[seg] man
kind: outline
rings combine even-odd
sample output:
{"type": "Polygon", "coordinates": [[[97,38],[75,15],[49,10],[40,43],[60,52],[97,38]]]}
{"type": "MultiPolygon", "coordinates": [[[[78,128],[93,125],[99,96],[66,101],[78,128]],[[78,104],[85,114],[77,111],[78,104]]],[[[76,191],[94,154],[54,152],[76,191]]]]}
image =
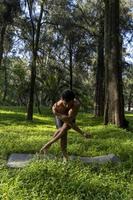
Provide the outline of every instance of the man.
{"type": "Polygon", "coordinates": [[[51,145],[59,139],[61,139],[61,148],[63,155],[64,160],[66,160],[68,159],[67,150],[67,131],[71,128],[78,132],[83,136],[87,138],[91,137],[91,135],[83,132],[76,124],[76,117],[79,110],[80,104],[80,102],[75,98],[75,94],[70,90],[68,89],[64,91],[61,96],[61,99],[53,105],[52,110],[56,120],[56,125],[58,129],[55,133],[52,139],[46,144],[41,148],[40,153],[47,153],[47,152],[51,145]]]}

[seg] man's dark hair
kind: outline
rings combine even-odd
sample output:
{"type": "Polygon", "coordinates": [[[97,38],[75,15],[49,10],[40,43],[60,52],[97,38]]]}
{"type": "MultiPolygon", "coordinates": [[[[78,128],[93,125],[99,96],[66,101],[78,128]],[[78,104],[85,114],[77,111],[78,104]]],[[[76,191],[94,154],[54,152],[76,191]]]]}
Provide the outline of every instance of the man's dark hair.
{"type": "Polygon", "coordinates": [[[61,94],[61,98],[67,102],[72,101],[70,100],[74,100],[75,96],[74,92],[72,90],[68,89],[62,92],[64,93],[61,94]]]}

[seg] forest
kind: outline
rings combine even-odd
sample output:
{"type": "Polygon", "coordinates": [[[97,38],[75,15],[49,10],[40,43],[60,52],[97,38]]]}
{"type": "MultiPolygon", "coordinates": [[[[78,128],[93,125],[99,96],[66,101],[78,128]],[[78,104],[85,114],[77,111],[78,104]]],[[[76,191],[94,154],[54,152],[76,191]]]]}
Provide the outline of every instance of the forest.
{"type": "Polygon", "coordinates": [[[133,177],[133,65],[133,0],[0,0],[0,116],[0,199],[5,200],[103,200],[133,200],[133,187],[132,183],[133,177]],[[27,153],[36,154],[40,149],[53,135],[56,128],[53,114],[51,109],[54,103],[60,99],[62,92],[67,89],[73,91],[80,104],[80,110],[76,120],[78,124],[84,132],[89,132],[93,135],[91,139],[87,139],[80,136],[71,129],[68,135],[68,155],[91,157],[113,154],[119,157],[121,162],[117,164],[107,163],[101,166],[97,165],[87,165],[80,162],[68,160],[68,163],[63,163],[58,142],[52,145],[50,149],[50,154],[57,156],[56,160],[47,159],[33,160],[29,165],[22,169],[11,169],[7,167],[7,160],[12,153],[27,153]]]}
{"type": "Polygon", "coordinates": [[[24,0],[20,1],[16,0],[3,0],[0,4],[0,20],[1,24],[0,33],[0,93],[1,91],[0,101],[1,105],[27,106],[27,119],[32,120],[33,116],[33,108],[38,107],[39,114],[41,111],[41,106],[50,106],[59,98],[61,93],[65,88],[69,88],[73,90],[79,98],[82,103],[83,110],[90,110],[97,116],[104,116],[104,124],[110,122],[122,127],[124,127],[124,108],[129,111],[133,108],[133,84],[132,80],[133,72],[133,60],[132,56],[133,38],[133,26],[132,1],[128,0],[118,1],[82,1],[64,0],[44,1],[24,0]],[[115,117],[113,113],[117,113],[115,117]]]}

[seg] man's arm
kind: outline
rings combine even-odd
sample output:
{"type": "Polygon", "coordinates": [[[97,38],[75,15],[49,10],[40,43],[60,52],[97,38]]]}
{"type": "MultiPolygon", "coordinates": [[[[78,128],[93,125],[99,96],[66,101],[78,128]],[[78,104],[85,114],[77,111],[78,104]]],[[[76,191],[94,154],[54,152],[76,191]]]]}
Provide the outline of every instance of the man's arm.
{"type": "Polygon", "coordinates": [[[57,115],[56,114],[56,111],[57,103],[54,103],[53,107],[52,105],[52,110],[53,114],[57,115]]]}
{"type": "Polygon", "coordinates": [[[73,107],[69,110],[68,115],[62,115],[61,117],[63,121],[67,123],[67,122],[70,123],[76,118],[78,112],[80,107],[80,103],[78,102],[76,102],[73,107]]]}
{"type": "Polygon", "coordinates": [[[73,117],[71,118],[68,116],[65,117],[66,116],[62,116],[62,121],[65,123],[71,128],[77,132],[81,134],[81,136],[86,137],[84,138],[89,138],[92,136],[90,134],[86,133],[83,132],[77,125],[77,124],[70,120],[74,119],[73,118],[74,117],[75,118],[73,114],[73,117]],[[64,118],[64,121],[63,119],[64,118]]]}
{"type": "Polygon", "coordinates": [[[63,115],[62,114],[57,111],[58,110],[58,106],[57,103],[55,103],[52,108],[52,110],[53,114],[57,116],[58,116],[61,120],[62,116],[65,116],[63,115]]]}
{"type": "Polygon", "coordinates": [[[67,124],[74,130],[79,133],[84,137],[86,138],[90,138],[91,136],[91,134],[85,133],[78,127],[76,123],[73,122],[73,121],[76,117],[78,113],[80,105],[81,104],[77,104],[74,108],[69,110],[68,115],[62,115],[61,118],[62,121],[67,124]]]}
{"type": "Polygon", "coordinates": [[[57,102],[52,106],[52,110],[53,114],[57,116],[62,120],[64,121],[65,119],[66,122],[72,120],[73,116],[73,114],[72,111],[73,113],[72,108],[69,112],[68,115],[63,114],[59,111],[61,111],[61,106],[62,106],[59,100],[58,102],[57,102]]]}
{"type": "Polygon", "coordinates": [[[88,134],[84,133],[74,122],[73,124],[73,118],[74,120],[77,114],[79,109],[79,105],[75,108],[77,109],[70,109],[68,113],[68,115],[60,114],[62,113],[57,112],[57,103],[55,103],[52,108],[53,114],[57,116],[58,116],[58,118],[62,120],[64,123],[68,124],[68,126],[69,126],[79,133],[83,136],[87,138],[88,138],[88,134]]]}
{"type": "Polygon", "coordinates": [[[73,118],[74,120],[77,114],[79,109],[79,105],[78,104],[73,108],[69,110],[68,115],[65,115],[58,112],[59,102],[58,102],[54,104],[52,108],[52,111],[54,115],[59,116],[57,117],[63,121],[63,122],[68,123],[69,123],[70,126],[70,123],[72,127],[73,122],[72,124],[73,118]]]}

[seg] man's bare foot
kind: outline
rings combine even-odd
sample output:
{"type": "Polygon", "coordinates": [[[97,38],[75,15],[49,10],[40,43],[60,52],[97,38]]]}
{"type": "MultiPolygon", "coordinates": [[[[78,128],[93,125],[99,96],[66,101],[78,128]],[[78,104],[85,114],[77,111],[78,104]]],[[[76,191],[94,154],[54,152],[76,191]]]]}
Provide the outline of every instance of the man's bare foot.
{"type": "Polygon", "coordinates": [[[48,149],[47,148],[43,148],[38,152],[41,154],[45,154],[45,156],[48,152],[48,149]]]}
{"type": "Polygon", "coordinates": [[[63,153],[63,162],[67,162],[69,158],[67,153],[63,153]]]}
{"type": "Polygon", "coordinates": [[[63,161],[65,164],[68,160],[68,156],[63,156],[63,161]]]}
{"type": "Polygon", "coordinates": [[[49,147],[50,149],[50,144],[49,146],[47,145],[46,145],[40,149],[39,153],[42,154],[47,155],[48,151],[49,147]]]}

